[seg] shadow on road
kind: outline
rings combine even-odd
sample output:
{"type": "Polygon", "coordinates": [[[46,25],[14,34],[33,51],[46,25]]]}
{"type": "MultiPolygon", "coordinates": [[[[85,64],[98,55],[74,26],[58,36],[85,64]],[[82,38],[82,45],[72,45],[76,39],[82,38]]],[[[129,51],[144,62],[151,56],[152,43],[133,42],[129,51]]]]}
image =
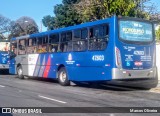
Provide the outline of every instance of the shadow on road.
{"type": "MultiPolygon", "coordinates": [[[[100,82],[73,82],[75,83],[71,82],[71,86],[67,86],[70,87],[75,87],[92,89],[103,90],[118,91],[132,91],[145,90],[141,88],[135,88],[127,86],[112,84],[108,84],[100,82]]],[[[29,77],[25,78],[30,81],[38,81],[44,83],[51,84],[55,84],[59,85],[58,81],[55,79],[42,78],[34,77],[30,78],[32,77],[27,78],[29,77]]]]}
{"type": "Polygon", "coordinates": [[[79,83],[75,82],[75,85],[72,85],[72,87],[78,87],[87,88],[96,89],[103,90],[118,91],[136,91],[145,90],[141,88],[137,88],[123,85],[110,84],[104,83],[99,83],[93,82],[95,83],[88,82],[90,83],[81,83],[77,82],[79,83]]]}
{"type": "Polygon", "coordinates": [[[46,78],[34,77],[30,77],[26,79],[31,80],[33,80],[42,82],[51,83],[57,83],[58,85],[58,81],[55,79],[46,78]]]}
{"type": "MultiPolygon", "coordinates": [[[[128,87],[126,87],[118,85],[114,85],[101,83],[91,82],[73,82],[75,83],[71,82],[71,86],[69,87],[79,87],[86,88],[97,89],[104,90],[119,91],[132,91],[139,90],[134,88],[128,87]]],[[[41,78],[35,77],[37,78],[27,78],[32,81],[32,80],[39,81],[45,83],[43,82],[51,84],[56,83],[54,84],[59,84],[57,80],[55,79],[41,78]]],[[[65,85],[64,87],[66,87],[65,85]]]]}
{"type": "MultiPolygon", "coordinates": [[[[67,86],[70,87],[78,87],[82,88],[80,87],[84,88],[97,89],[104,90],[119,91],[134,91],[138,89],[135,89],[127,87],[120,86],[116,85],[112,85],[101,83],[97,83],[93,82],[95,83],[91,82],[90,83],[84,82],[73,82],[75,83],[71,82],[71,86],[67,86]]],[[[31,80],[38,81],[39,81],[43,83],[45,82],[46,83],[51,84],[55,83],[53,84],[57,84],[59,85],[58,81],[55,79],[41,78],[35,77],[37,78],[28,78],[27,80],[33,81],[31,80]]],[[[66,87],[65,85],[64,87],[66,87]]]]}
{"type": "Polygon", "coordinates": [[[9,75],[9,70],[0,70],[0,75],[9,75]]]}

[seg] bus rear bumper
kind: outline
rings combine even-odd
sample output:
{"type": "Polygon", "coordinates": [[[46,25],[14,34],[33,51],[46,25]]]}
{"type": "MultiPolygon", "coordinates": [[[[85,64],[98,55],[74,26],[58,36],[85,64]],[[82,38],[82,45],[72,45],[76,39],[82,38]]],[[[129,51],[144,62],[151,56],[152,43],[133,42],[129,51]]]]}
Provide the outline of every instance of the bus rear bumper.
{"type": "Polygon", "coordinates": [[[127,70],[115,68],[112,69],[112,79],[119,79],[123,80],[124,78],[124,80],[129,79],[143,79],[141,78],[147,79],[152,78],[156,78],[157,74],[157,69],[155,66],[155,68],[144,70],[127,70]]]}
{"type": "Polygon", "coordinates": [[[127,70],[114,68],[112,71],[113,80],[110,82],[113,83],[121,85],[134,87],[147,88],[151,88],[156,87],[158,83],[157,69],[156,67],[151,69],[145,70],[127,70]]]}

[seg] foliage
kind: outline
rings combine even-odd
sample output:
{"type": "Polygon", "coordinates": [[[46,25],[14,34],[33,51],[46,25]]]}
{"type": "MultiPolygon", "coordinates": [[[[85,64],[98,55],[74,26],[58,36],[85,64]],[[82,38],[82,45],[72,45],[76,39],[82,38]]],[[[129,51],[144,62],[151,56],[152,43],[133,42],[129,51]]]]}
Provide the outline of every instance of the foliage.
{"type": "Polygon", "coordinates": [[[52,30],[56,27],[55,24],[55,18],[49,15],[48,15],[44,17],[43,16],[42,22],[44,26],[48,28],[48,30],[52,30]]]}
{"type": "Polygon", "coordinates": [[[0,32],[2,32],[0,33],[5,32],[9,30],[8,26],[9,27],[11,21],[9,21],[11,20],[1,15],[0,16],[0,32]]]}
{"type": "Polygon", "coordinates": [[[89,21],[94,20],[101,19],[114,15],[128,16],[133,17],[148,18],[148,14],[143,8],[142,10],[142,5],[148,1],[145,0],[81,0],[79,3],[74,5],[76,9],[79,14],[82,14],[84,22],[85,21],[89,21]]]}
{"type": "Polygon", "coordinates": [[[12,21],[9,19],[1,15],[0,16],[0,38],[3,39],[10,39],[10,38],[19,36],[23,35],[30,34],[38,32],[38,27],[34,20],[32,18],[24,16],[20,18],[16,21],[12,21]],[[8,36],[6,37],[5,35],[7,34],[8,36]]]}
{"type": "Polygon", "coordinates": [[[62,0],[62,3],[65,5],[69,5],[74,4],[79,2],[81,0],[62,0]]]}
{"type": "Polygon", "coordinates": [[[28,34],[37,33],[38,31],[38,27],[34,20],[33,19],[29,17],[24,16],[20,18],[14,23],[17,25],[19,25],[20,29],[22,32],[19,34],[22,35],[20,34],[24,35],[28,34]]]}
{"type": "Polygon", "coordinates": [[[43,21],[44,26],[46,26],[49,30],[52,29],[56,29],[56,28],[69,26],[82,23],[89,21],[97,20],[99,19],[103,19],[113,15],[119,15],[123,16],[136,17],[148,19],[153,19],[153,18],[157,12],[156,11],[154,8],[154,5],[149,2],[152,0],[63,0],[62,3],[63,4],[59,4],[54,7],[54,12],[55,16],[51,16],[49,15],[44,17],[42,21],[43,21]]]}
{"type": "Polygon", "coordinates": [[[67,5],[69,4],[65,4],[63,5],[59,5],[55,6],[54,11],[54,12],[56,16],[55,21],[56,19],[56,22],[55,26],[58,27],[63,27],[77,24],[81,23],[80,17],[79,14],[78,15],[76,11],[73,7],[73,4],[67,5]]]}
{"type": "Polygon", "coordinates": [[[157,41],[160,41],[160,26],[156,31],[156,37],[157,41]]]}
{"type": "Polygon", "coordinates": [[[10,30],[10,26],[11,20],[1,15],[0,16],[0,39],[6,39],[5,33],[9,31],[10,30]]]}
{"type": "Polygon", "coordinates": [[[48,28],[48,30],[50,30],[58,28],[72,25],[79,24],[82,22],[81,19],[81,15],[79,15],[73,6],[76,3],[80,1],[78,0],[63,0],[62,3],[63,4],[59,4],[55,6],[54,7],[54,11],[55,17],[53,17],[49,15],[45,16],[42,20],[44,26],[48,28]]]}
{"type": "Polygon", "coordinates": [[[20,25],[16,24],[16,22],[12,21],[11,26],[9,38],[20,36],[20,33],[22,33],[22,29],[21,29],[20,25]]]}
{"type": "Polygon", "coordinates": [[[30,34],[39,32],[38,31],[38,27],[34,20],[33,19],[29,17],[24,16],[20,18],[14,22],[14,20],[11,24],[11,30],[10,37],[14,37],[30,34]]]}

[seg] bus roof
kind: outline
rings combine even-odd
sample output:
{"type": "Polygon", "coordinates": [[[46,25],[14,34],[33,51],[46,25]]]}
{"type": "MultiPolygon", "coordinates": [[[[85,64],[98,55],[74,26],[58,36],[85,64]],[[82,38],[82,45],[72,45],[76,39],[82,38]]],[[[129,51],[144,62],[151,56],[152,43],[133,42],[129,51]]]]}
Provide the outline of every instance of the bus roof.
{"type": "Polygon", "coordinates": [[[109,22],[114,19],[111,19],[117,17],[115,16],[112,17],[96,21],[90,22],[88,22],[81,24],[73,26],[66,27],[57,29],[44,32],[32,34],[31,35],[27,35],[13,38],[10,40],[13,41],[19,39],[32,38],[44,36],[51,34],[58,33],[62,32],[61,33],[68,31],[79,29],[85,28],[86,27],[90,27],[101,24],[109,22]]]}

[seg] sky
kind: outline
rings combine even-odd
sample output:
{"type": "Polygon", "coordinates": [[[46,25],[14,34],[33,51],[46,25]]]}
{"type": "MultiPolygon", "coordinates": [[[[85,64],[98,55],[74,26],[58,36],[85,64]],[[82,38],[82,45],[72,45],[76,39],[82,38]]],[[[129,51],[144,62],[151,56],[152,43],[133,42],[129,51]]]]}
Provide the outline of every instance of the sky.
{"type": "Polygon", "coordinates": [[[155,5],[155,9],[159,11],[160,13],[160,0],[150,0],[149,4],[150,3],[153,3],[155,5]]]}
{"type": "MultiPolygon", "coordinates": [[[[41,27],[41,20],[42,20],[44,16],[49,15],[54,16],[53,9],[53,7],[57,4],[63,3],[62,2],[62,0],[0,0],[0,14],[10,19],[15,21],[16,20],[23,16],[27,16],[30,17],[35,20],[39,28],[41,27]]],[[[46,29],[43,25],[42,30],[42,31],[46,31],[46,29]]]]}
{"type": "MultiPolygon", "coordinates": [[[[0,0],[0,14],[14,21],[23,16],[27,16],[30,17],[35,20],[40,29],[41,25],[41,20],[42,20],[44,16],[49,15],[54,16],[53,9],[53,7],[57,4],[63,3],[62,2],[62,0],[0,0]]],[[[160,11],[160,0],[151,0],[151,2],[155,4],[157,6],[157,10],[160,11]]],[[[43,25],[42,30],[42,31],[46,31],[46,29],[43,25]]]]}

